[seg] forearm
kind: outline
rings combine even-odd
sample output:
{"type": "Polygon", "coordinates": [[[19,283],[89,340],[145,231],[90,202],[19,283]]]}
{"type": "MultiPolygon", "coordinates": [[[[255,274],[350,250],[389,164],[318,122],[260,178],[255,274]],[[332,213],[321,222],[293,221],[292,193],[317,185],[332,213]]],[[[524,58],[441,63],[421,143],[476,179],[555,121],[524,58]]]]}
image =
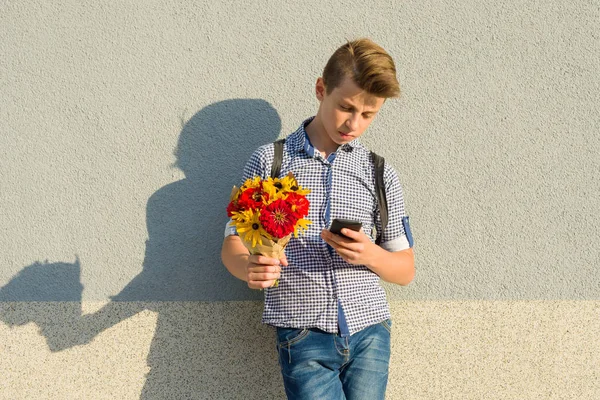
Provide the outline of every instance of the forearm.
{"type": "Polygon", "coordinates": [[[414,254],[412,248],[401,251],[394,252],[390,252],[376,245],[372,258],[367,267],[378,275],[385,281],[401,285],[407,285],[412,281],[415,275],[414,254]]]}
{"type": "Polygon", "coordinates": [[[235,235],[230,235],[225,238],[222,245],[221,258],[223,263],[229,272],[234,276],[239,279],[247,282],[248,281],[246,268],[248,264],[249,252],[243,244],[239,236],[235,235]]]}

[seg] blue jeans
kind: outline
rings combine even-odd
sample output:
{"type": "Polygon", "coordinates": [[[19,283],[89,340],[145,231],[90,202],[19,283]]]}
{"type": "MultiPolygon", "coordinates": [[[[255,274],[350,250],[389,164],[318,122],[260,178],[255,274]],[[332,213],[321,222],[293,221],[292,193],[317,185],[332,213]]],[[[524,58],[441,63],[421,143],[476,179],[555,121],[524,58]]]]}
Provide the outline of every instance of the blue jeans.
{"type": "Polygon", "coordinates": [[[316,329],[277,328],[277,344],[284,385],[288,399],[301,400],[315,399],[324,400],[371,400],[384,399],[388,377],[390,350],[391,321],[387,320],[366,328],[348,337],[343,337],[316,329]]]}

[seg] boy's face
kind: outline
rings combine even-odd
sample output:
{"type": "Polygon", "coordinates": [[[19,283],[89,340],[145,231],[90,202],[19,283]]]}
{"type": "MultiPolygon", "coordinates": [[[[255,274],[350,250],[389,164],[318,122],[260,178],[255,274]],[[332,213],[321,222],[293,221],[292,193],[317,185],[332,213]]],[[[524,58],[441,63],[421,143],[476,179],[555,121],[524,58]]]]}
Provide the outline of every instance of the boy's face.
{"type": "Polygon", "coordinates": [[[366,92],[360,88],[349,78],[345,78],[340,85],[332,90],[330,94],[327,94],[323,79],[319,78],[316,84],[317,97],[320,103],[318,114],[328,137],[331,141],[339,145],[345,144],[359,137],[363,134],[375,117],[385,100],[385,98],[375,96],[366,92]]]}

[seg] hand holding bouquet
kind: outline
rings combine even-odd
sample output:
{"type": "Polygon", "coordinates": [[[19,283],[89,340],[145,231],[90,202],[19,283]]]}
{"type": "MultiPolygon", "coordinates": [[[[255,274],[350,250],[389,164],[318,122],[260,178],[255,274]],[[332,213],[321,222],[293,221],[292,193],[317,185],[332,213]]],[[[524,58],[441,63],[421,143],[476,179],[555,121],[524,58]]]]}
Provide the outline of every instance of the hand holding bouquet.
{"type": "Polygon", "coordinates": [[[234,187],[231,194],[231,200],[227,208],[227,213],[241,238],[243,243],[253,256],[257,254],[280,259],[285,255],[284,250],[293,233],[296,238],[299,232],[306,229],[311,222],[304,218],[308,215],[309,203],[306,196],[310,191],[299,186],[293,174],[289,173],[285,178],[269,178],[262,180],[258,177],[247,179],[240,188],[234,187]]]}

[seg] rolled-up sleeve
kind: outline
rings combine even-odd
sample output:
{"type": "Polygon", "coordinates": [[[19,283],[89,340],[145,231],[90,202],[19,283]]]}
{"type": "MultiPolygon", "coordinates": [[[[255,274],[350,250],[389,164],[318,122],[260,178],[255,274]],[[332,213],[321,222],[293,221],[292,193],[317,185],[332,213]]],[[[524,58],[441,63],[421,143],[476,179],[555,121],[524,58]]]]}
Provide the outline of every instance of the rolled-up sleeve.
{"type": "Polygon", "coordinates": [[[225,237],[233,235],[238,235],[235,225],[234,225],[232,220],[230,219],[227,223],[225,227],[224,236],[225,237]]]}
{"type": "MultiPolygon", "coordinates": [[[[386,227],[382,234],[381,247],[389,251],[400,251],[413,247],[413,240],[409,222],[409,218],[406,214],[402,187],[397,174],[393,167],[386,163],[384,173],[384,179],[386,196],[388,207],[388,222],[386,227]]],[[[381,229],[381,220],[378,210],[377,221],[377,229],[381,229]]]]}

